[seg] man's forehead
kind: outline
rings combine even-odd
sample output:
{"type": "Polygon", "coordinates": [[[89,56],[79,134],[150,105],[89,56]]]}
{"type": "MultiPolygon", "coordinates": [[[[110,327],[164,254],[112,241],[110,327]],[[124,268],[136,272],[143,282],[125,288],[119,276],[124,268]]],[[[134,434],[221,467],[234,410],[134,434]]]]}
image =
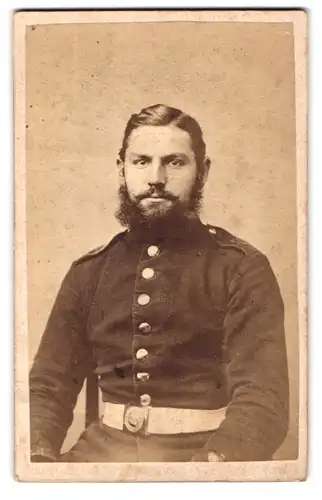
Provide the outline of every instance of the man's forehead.
{"type": "Polygon", "coordinates": [[[172,125],[164,126],[152,126],[144,125],[134,130],[131,134],[128,141],[128,153],[153,154],[167,154],[172,152],[193,153],[191,146],[191,140],[189,135],[187,132],[172,125]]]}

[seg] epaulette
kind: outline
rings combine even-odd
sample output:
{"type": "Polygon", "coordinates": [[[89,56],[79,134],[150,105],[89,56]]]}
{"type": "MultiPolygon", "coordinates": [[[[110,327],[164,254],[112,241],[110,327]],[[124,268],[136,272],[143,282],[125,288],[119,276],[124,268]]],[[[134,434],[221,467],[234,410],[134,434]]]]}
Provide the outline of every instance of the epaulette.
{"type": "Polygon", "coordinates": [[[121,241],[124,237],[127,232],[128,231],[124,231],[120,233],[119,233],[112,238],[108,243],[95,248],[91,250],[74,261],[74,264],[78,264],[85,261],[96,257],[100,255],[106,251],[119,241],[121,241]]]}
{"type": "Polygon", "coordinates": [[[255,253],[259,253],[259,250],[246,241],[233,235],[233,234],[226,230],[222,228],[214,226],[207,224],[208,231],[214,238],[218,245],[224,248],[235,248],[242,252],[246,255],[254,254],[255,253]]]}

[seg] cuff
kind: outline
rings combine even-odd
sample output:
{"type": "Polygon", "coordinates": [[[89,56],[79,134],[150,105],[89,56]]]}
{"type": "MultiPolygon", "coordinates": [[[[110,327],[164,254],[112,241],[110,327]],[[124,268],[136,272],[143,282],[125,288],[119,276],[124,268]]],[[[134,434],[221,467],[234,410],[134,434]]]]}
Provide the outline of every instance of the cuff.
{"type": "Polygon", "coordinates": [[[233,462],[270,460],[271,458],[269,454],[257,443],[250,439],[238,439],[235,437],[228,436],[223,433],[216,433],[212,436],[211,436],[205,446],[208,454],[212,452],[221,457],[224,457],[224,462],[233,462]]]}
{"type": "Polygon", "coordinates": [[[30,454],[30,459],[32,463],[37,462],[57,462],[58,460],[56,455],[53,451],[49,446],[45,446],[39,445],[33,447],[30,454]]]}

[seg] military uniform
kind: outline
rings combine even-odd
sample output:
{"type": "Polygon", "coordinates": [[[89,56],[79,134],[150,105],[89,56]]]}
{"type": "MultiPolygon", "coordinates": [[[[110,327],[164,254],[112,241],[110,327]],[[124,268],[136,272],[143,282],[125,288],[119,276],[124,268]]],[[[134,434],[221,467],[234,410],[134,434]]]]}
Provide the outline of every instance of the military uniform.
{"type": "Polygon", "coordinates": [[[173,461],[206,460],[211,450],[228,461],[270,459],[285,437],[288,427],[288,375],[285,344],[283,303],[277,282],[267,259],[260,251],[222,229],[204,225],[197,219],[168,238],[126,231],[116,236],[108,245],[86,255],[73,263],[62,284],[51,313],[30,373],[31,453],[52,460],[105,462],[112,461],[173,461]],[[100,419],[89,426],[71,451],[60,459],[60,450],[73,416],[73,409],[85,379],[94,370],[103,399],[111,410],[124,408],[121,428],[100,419]],[[212,430],[195,425],[189,433],[189,410],[203,410],[215,416],[224,410],[224,417],[212,430]],[[136,408],[142,408],[161,413],[153,432],[147,433],[141,420],[135,416],[136,408]],[[166,425],[171,415],[181,415],[180,410],[186,410],[178,420],[178,428],[186,424],[187,432],[158,433],[158,426],[166,425]],[[126,411],[134,408],[134,416],[126,411]]]}

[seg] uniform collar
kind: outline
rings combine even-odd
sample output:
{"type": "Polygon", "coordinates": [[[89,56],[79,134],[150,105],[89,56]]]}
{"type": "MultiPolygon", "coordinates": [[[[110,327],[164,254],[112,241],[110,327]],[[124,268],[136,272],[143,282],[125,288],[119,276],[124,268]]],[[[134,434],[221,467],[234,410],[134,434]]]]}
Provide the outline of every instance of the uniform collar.
{"type": "Polygon", "coordinates": [[[146,244],[175,241],[182,242],[197,241],[206,234],[208,234],[207,228],[201,221],[198,216],[190,219],[186,219],[179,224],[181,225],[168,227],[165,226],[161,229],[156,230],[145,227],[142,227],[142,230],[129,230],[126,236],[126,240],[130,242],[146,243],[146,244]]]}

